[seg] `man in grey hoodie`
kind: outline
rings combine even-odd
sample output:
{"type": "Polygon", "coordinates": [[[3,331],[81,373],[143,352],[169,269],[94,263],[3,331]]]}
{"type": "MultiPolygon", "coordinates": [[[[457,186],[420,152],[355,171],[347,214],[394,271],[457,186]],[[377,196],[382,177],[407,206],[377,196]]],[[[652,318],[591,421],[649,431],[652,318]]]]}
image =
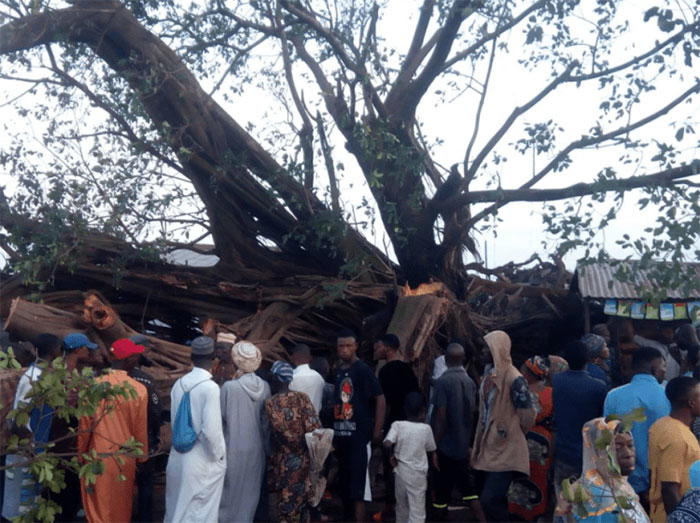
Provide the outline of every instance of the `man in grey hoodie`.
{"type": "Polygon", "coordinates": [[[234,378],[224,383],[221,390],[221,408],[223,419],[223,426],[227,452],[227,467],[219,516],[219,521],[229,521],[252,522],[258,505],[265,468],[265,445],[267,437],[262,422],[264,402],[271,394],[269,385],[255,373],[261,362],[261,353],[255,345],[249,342],[242,341],[235,344],[231,350],[232,359],[236,369],[234,378]]]}

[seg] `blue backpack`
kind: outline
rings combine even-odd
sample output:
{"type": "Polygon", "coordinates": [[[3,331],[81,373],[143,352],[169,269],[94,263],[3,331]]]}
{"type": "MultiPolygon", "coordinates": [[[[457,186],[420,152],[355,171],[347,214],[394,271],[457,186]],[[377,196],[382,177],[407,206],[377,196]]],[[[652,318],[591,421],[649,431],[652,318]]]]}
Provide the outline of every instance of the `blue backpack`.
{"type": "Polygon", "coordinates": [[[190,399],[190,393],[196,386],[210,379],[206,379],[196,384],[188,390],[185,390],[180,380],[180,385],[184,392],[178,407],[172,429],[172,445],[175,450],[181,453],[187,453],[192,449],[197,440],[198,435],[195,431],[192,422],[190,399]]]}

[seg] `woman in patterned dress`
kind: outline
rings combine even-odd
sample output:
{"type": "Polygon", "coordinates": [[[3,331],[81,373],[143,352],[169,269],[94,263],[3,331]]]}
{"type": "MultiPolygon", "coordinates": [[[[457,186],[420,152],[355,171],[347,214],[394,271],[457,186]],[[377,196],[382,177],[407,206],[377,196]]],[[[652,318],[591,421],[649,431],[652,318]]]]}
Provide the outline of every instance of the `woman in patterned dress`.
{"type": "Polygon", "coordinates": [[[321,427],[320,421],[310,400],[306,394],[288,390],[293,376],[293,369],[287,362],[278,361],[273,364],[271,371],[276,385],[276,393],[265,402],[265,412],[269,422],[271,451],[268,461],[268,483],[271,499],[270,506],[273,513],[273,520],[283,522],[298,522],[307,519],[308,513],[304,510],[310,493],[310,459],[305,440],[305,434],[321,427]]]}
{"type": "Polygon", "coordinates": [[[549,371],[549,363],[547,359],[539,356],[534,356],[526,361],[520,369],[527,382],[534,402],[537,407],[537,415],[535,424],[526,435],[530,460],[530,477],[518,477],[511,484],[509,492],[509,512],[518,516],[526,521],[533,521],[546,513],[549,506],[549,472],[553,459],[553,435],[551,429],[553,411],[552,388],[544,384],[549,371]]]}

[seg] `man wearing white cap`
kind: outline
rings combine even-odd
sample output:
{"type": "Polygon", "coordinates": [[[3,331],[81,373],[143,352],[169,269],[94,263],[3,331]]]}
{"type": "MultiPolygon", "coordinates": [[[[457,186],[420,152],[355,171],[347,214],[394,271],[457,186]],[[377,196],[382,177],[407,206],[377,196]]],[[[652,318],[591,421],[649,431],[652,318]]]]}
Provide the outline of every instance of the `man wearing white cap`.
{"type": "Polygon", "coordinates": [[[252,522],[258,505],[265,468],[265,436],[262,425],[264,402],[271,394],[269,385],[254,373],[260,366],[262,358],[260,351],[252,342],[240,341],[231,348],[231,358],[236,368],[234,378],[223,384],[221,391],[221,406],[227,454],[227,467],[223,494],[219,515],[219,521],[229,521],[252,522]]]}
{"type": "Polygon", "coordinates": [[[171,408],[173,413],[177,413],[185,392],[189,392],[192,428],[197,435],[194,445],[186,452],[178,452],[175,448],[171,448],[166,471],[166,522],[217,521],[226,470],[226,452],[222,426],[220,395],[219,388],[212,379],[211,370],[214,359],[214,340],[205,336],[200,336],[191,343],[193,369],[175,382],[171,391],[171,408]]]}

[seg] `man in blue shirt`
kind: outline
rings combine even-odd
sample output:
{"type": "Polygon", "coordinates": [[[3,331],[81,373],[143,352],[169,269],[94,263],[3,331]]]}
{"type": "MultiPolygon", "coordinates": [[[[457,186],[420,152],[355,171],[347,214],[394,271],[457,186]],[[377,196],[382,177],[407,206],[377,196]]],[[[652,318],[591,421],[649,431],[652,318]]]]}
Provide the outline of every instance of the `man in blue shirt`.
{"type": "Polygon", "coordinates": [[[640,407],[644,408],[646,420],[642,422],[635,422],[631,430],[636,448],[636,467],[629,477],[629,482],[644,502],[647,497],[650,485],[648,455],[648,432],[651,426],[660,418],[670,414],[670,405],[663,388],[660,384],[663,380],[666,372],[666,362],[664,356],[657,349],[649,347],[641,347],[634,352],[632,362],[633,377],[630,383],[614,389],[609,392],[604,402],[604,416],[615,415],[622,416],[640,407]]]}
{"type": "Polygon", "coordinates": [[[553,378],[554,423],[556,430],[556,448],[554,481],[556,492],[558,497],[563,479],[580,477],[582,465],[582,428],[587,421],[602,416],[603,405],[608,388],[603,382],[592,377],[584,370],[587,362],[587,346],[580,341],[574,341],[567,345],[563,354],[569,365],[570,370],[556,374],[553,378]]]}

